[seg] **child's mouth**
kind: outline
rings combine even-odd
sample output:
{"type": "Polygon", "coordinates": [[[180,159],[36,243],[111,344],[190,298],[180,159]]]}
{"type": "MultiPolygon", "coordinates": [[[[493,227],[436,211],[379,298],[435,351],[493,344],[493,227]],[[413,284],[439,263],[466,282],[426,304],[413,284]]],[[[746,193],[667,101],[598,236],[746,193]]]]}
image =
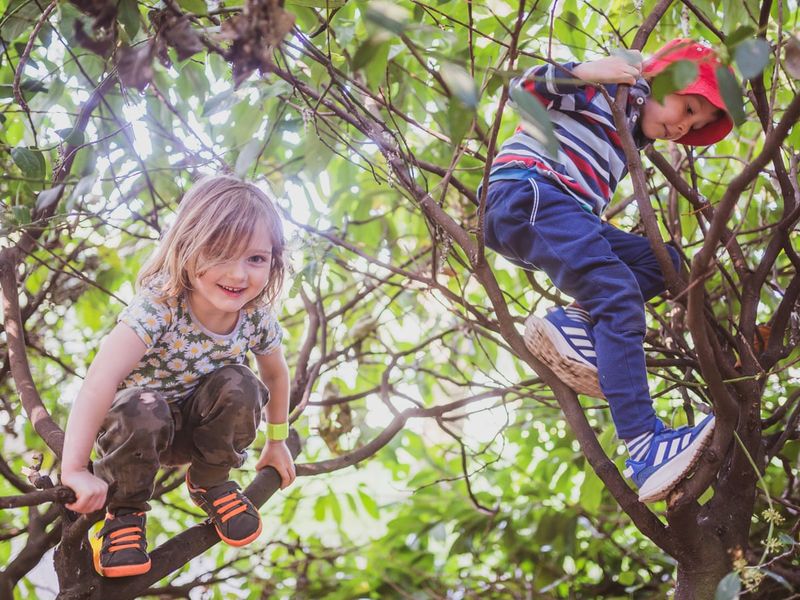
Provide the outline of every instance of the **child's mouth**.
{"type": "Polygon", "coordinates": [[[234,287],[224,286],[220,284],[216,284],[227,296],[232,297],[238,297],[241,295],[245,288],[238,288],[234,287]]]}

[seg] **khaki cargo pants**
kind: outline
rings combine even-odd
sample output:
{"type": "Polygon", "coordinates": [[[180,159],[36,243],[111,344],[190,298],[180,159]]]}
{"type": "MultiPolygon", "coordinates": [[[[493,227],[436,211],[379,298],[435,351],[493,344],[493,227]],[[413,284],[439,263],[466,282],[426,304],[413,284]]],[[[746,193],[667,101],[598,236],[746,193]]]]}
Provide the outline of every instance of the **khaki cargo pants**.
{"type": "Polygon", "coordinates": [[[129,388],[119,391],[102,425],[95,443],[97,459],[94,463],[94,473],[107,482],[116,481],[117,487],[109,507],[110,512],[122,508],[148,511],[156,475],[161,465],[177,465],[190,463],[189,476],[194,485],[207,488],[228,481],[230,469],[240,467],[245,461],[247,447],[254,441],[269,394],[267,388],[249,368],[243,365],[227,365],[206,376],[192,394],[179,403],[167,403],[159,393],[145,388],[129,388]]]}

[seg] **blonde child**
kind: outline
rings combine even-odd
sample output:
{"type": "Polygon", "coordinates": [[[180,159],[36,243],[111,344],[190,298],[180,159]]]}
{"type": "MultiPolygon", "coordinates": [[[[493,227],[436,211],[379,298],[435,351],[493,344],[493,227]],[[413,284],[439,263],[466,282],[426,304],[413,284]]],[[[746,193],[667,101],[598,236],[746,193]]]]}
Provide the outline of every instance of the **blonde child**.
{"type": "Polygon", "coordinates": [[[238,547],[256,540],[262,528],[259,513],[228,475],[231,468],[241,467],[265,411],[268,439],[255,468],[275,467],[285,488],[295,480],[294,463],[285,443],[288,434],[289,374],[281,347],[282,331],[271,308],[280,290],[284,273],[284,240],[280,218],[267,196],[254,185],[226,176],[214,176],[199,181],[183,196],[175,223],[164,236],[156,251],[138,275],[136,295],[101,345],[74,404],[67,424],[61,480],[76,493],[76,501],[66,507],[83,514],[103,508],[109,481],[118,485],[108,508],[94,565],[102,576],[119,577],[143,574],[151,568],[145,539],[145,518],[159,465],[189,463],[186,480],[191,499],[207,513],[222,541],[238,547]],[[260,379],[244,364],[248,349],[256,358],[260,379]],[[93,443],[97,455],[93,475],[87,468],[93,443]]]}

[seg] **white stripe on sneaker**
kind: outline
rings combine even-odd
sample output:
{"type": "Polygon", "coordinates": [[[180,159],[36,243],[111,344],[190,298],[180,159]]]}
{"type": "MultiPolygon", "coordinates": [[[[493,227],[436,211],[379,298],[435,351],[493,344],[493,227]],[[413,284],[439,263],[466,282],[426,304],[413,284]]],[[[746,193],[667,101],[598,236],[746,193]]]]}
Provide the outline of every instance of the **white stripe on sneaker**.
{"type": "Polygon", "coordinates": [[[579,339],[573,339],[572,341],[574,345],[580,348],[592,348],[594,347],[591,341],[587,338],[581,338],[579,339]]]}
{"type": "Polygon", "coordinates": [[[660,465],[663,461],[669,442],[664,441],[659,443],[656,454],[652,465],[656,466],[660,465]]]}
{"type": "Polygon", "coordinates": [[[582,328],[578,328],[574,327],[565,326],[560,329],[566,334],[584,339],[588,339],[585,332],[582,328]]]}
{"type": "Polygon", "coordinates": [[[641,434],[641,435],[626,443],[626,445],[629,454],[633,460],[640,461],[645,458],[650,447],[651,442],[654,436],[653,432],[641,434]]]}
{"type": "Polygon", "coordinates": [[[669,460],[675,456],[679,450],[681,443],[681,439],[675,437],[670,443],[670,449],[667,455],[667,460],[669,460]]]}
{"type": "Polygon", "coordinates": [[[625,443],[630,452],[637,452],[643,445],[648,446],[654,435],[654,432],[649,432],[641,435],[625,443]]]}

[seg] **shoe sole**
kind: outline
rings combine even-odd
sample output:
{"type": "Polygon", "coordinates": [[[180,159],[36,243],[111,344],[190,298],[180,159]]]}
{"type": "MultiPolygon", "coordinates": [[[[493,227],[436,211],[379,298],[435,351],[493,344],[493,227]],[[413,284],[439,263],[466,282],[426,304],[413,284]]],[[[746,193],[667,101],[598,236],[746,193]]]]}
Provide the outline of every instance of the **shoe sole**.
{"type": "MultiPolygon", "coordinates": [[[[209,516],[211,522],[220,539],[227,545],[235,547],[242,547],[252,542],[259,537],[262,531],[263,524],[259,515],[259,522],[257,530],[253,533],[245,538],[237,540],[224,536],[217,526],[209,516]]],[[[190,498],[195,505],[205,511],[200,503],[190,496],[190,498]]],[[[188,486],[188,476],[187,478],[187,488],[188,486]]]]}
{"type": "Polygon", "coordinates": [[[151,561],[148,559],[147,563],[132,565],[124,565],[112,567],[103,567],[100,562],[100,551],[99,547],[97,549],[93,548],[93,561],[96,572],[100,575],[107,578],[114,578],[134,576],[146,573],[151,569],[151,561]]]}
{"type": "Polygon", "coordinates": [[[525,324],[524,341],[527,348],[533,355],[551,369],[559,379],[577,393],[604,400],[605,396],[600,387],[596,368],[568,357],[559,348],[564,344],[557,330],[550,322],[545,319],[532,315],[527,319],[525,324]]]}
{"type": "Polygon", "coordinates": [[[223,542],[230,546],[237,547],[241,547],[246,545],[252,542],[259,537],[262,531],[262,524],[260,520],[259,522],[258,529],[254,533],[247,537],[240,540],[236,540],[229,538],[225,537],[215,525],[213,525],[218,535],[223,542]]]}
{"type": "Polygon", "coordinates": [[[690,445],[683,451],[666,464],[670,466],[669,472],[666,468],[660,469],[648,478],[639,490],[639,501],[643,503],[652,503],[666,499],[669,494],[686,476],[693,468],[701,457],[703,452],[710,442],[716,424],[715,420],[706,426],[690,445]]]}

